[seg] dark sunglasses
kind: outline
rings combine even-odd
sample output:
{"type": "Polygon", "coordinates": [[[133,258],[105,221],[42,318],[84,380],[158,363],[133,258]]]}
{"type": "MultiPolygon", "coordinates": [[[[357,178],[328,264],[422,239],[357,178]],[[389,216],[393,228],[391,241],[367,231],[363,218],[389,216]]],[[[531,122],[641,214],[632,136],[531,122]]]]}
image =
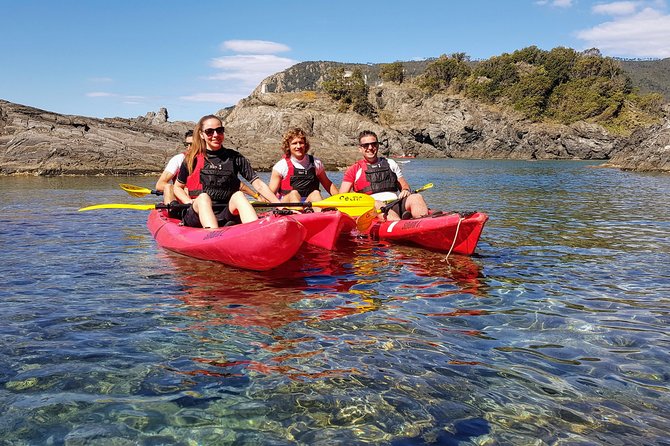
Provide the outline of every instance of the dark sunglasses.
{"type": "Polygon", "coordinates": [[[221,127],[215,128],[211,128],[203,130],[203,134],[204,133],[209,137],[213,136],[215,132],[221,135],[225,134],[224,133],[224,128],[222,125],[221,127]]]}
{"type": "Polygon", "coordinates": [[[370,143],[361,143],[360,146],[365,149],[370,148],[376,148],[380,145],[379,144],[378,142],[372,142],[370,143]]]}
{"type": "Polygon", "coordinates": [[[184,142],[184,146],[187,147],[191,146],[193,144],[190,142],[184,142]]]}

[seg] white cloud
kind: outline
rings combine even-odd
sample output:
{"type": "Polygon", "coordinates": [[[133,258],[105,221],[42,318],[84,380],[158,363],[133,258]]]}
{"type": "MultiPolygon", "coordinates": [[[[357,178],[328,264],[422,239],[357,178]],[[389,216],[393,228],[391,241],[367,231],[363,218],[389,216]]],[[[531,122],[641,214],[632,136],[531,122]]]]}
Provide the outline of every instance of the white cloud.
{"type": "Polygon", "coordinates": [[[663,58],[670,57],[670,15],[666,15],[651,8],[646,8],[638,13],[629,16],[619,17],[611,21],[600,24],[592,28],[580,31],[576,34],[578,38],[585,41],[587,47],[597,47],[605,54],[626,57],[652,57],[663,58]]]}
{"type": "Polygon", "coordinates": [[[220,105],[232,105],[246,97],[268,76],[284,70],[298,62],[292,59],[275,55],[274,53],[289,51],[289,47],[280,43],[258,40],[230,40],[222,43],[220,48],[224,51],[232,51],[236,54],[212,58],[208,64],[216,71],[202,78],[212,82],[211,87],[207,87],[208,91],[182,96],[181,100],[192,102],[203,102],[216,103],[220,105]]]}
{"type": "Polygon", "coordinates": [[[548,5],[556,7],[568,8],[572,6],[572,4],[573,0],[537,0],[535,4],[542,5],[540,6],[548,5]]]}
{"type": "Polygon", "coordinates": [[[111,97],[116,96],[116,94],[105,92],[90,92],[85,94],[88,97],[111,97]]]}
{"type": "Polygon", "coordinates": [[[615,16],[624,15],[630,15],[636,12],[637,8],[640,4],[636,2],[630,1],[617,1],[617,2],[598,4],[592,7],[592,11],[597,14],[611,15],[615,16]]]}
{"type": "Polygon", "coordinates": [[[110,83],[114,81],[111,77],[96,77],[88,79],[89,82],[96,83],[110,83]]]}
{"type": "Polygon", "coordinates": [[[222,49],[240,53],[265,54],[274,54],[274,53],[290,51],[290,47],[283,44],[269,41],[257,40],[230,40],[222,43],[221,45],[222,49]]]}
{"type": "Polygon", "coordinates": [[[222,71],[207,78],[213,80],[230,80],[235,79],[243,81],[247,84],[251,84],[256,85],[266,77],[277,72],[282,71],[296,63],[294,60],[273,55],[236,55],[217,58],[212,60],[210,65],[222,71]]]}
{"type": "Polygon", "coordinates": [[[572,6],[572,0],[553,0],[552,5],[556,7],[561,7],[568,8],[572,6]]]}

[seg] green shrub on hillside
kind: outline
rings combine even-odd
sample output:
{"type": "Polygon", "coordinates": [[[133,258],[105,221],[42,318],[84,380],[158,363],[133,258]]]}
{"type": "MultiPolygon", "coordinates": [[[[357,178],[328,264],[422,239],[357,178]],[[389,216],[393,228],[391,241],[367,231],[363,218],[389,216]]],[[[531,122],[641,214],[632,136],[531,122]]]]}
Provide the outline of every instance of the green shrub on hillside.
{"type": "MultiPolygon", "coordinates": [[[[611,58],[601,56],[597,50],[590,50],[581,54],[572,49],[559,47],[546,52],[533,46],[507,54],[493,57],[477,64],[465,82],[465,92],[467,96],[488,102],[511,107],[520,112],[526,117],[535,121],[552,120],[567,124],[583,120],[614,126],[620,130],[634,128],[637,121],[652,121],[660,116],[660,105],[663,97],[634,94],[631,80],[624,72],[619,62],[611,58]],[[635,122],[622,118],[624,111],[626,116],[635,116],[635,122]],[[630,107],[636,108],[634,113],[630,111],[630,107]]],[[[437,85],[431,92],[444,91],[443,85],[437,85]]]]}
{"type": "Polygon", "coordinates": [[[430,94],[433,94],[442,91],[446,91],[450,86],[461,85],[453,83],[457,79],[465,79],[470,73],[470,69],[466,63],[467,57],[464,53],[456,53],[450,57],[443,55],[434,61],[428,64],[424,73],[418,80],[418,85],[430,94]]]}
{"type": "Polygon", "coordinates": [[[404,79],[404,68],[402,63],[398,61],[388,64],[382,64],[380,71],[380,78],[384,81],[397,82],[395,83],[401,84],[404,79]]]}
{"type": "Polygon", "coordinates": [[[350,72],[341,67],[337,67],[332,69],[328,72],[326,80],[322,83],[323,90],[333,99],[340,102],[339,111],[346,111],[351,108],[357,113],[371,118],[374,117],[375,110],[368,100],[368,88],[361,70],[357,68],[350,72]]]}

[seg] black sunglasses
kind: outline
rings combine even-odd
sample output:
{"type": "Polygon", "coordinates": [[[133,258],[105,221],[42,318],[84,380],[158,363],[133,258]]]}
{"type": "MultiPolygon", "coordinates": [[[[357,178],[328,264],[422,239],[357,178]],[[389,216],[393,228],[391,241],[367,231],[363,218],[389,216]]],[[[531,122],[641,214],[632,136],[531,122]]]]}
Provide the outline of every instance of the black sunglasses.
{"type": "Polygon", "coordinates": [[[222,125],[221,127],[215,128],[211,128],[203,130],[203,134],[204,133],[209,137],[213,136],[215,132],[216,133],[223,135],[224,133],[224,128],[222,125]]]}
{"type": "Polygon", "coordinates": [[[380,142],[372,142],[370,143],[361,143],[360,146],[365,149],[366,148],[374,148],[378,147],[379,143],[380,142]]]}

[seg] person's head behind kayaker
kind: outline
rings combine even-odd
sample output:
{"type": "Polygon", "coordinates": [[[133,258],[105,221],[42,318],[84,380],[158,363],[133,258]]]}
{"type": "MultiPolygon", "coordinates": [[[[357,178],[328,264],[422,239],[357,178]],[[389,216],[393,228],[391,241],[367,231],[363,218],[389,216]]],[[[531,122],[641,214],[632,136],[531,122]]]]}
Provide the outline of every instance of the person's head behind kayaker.
{"type": "Polygon", "coordinates": [[[184,213],[183,222],[186,226],[210,228],[217,228],[222,224],[233,222],[250,222],[258,219],[256,211],[240,190],[240,176],[250,183],[263,198],[269,202],[278,201],[263,181],[259,178],[247,159],[237,151],[223,147],[224,135],[224,127],[221,119],[214,115],[206,115],[199,120],[194,129],[193,142],[186,155],[174,187],[175,194],[182,203],[192,203],[191,207],[184,213]],[[223,206],[222,210],[215,214],[213,208],[214,203],[223,206]]]}
{"type": "MultiPolygon", "coordinates": [[[[305,131],[297,127],[288,130],[283,136],[281,146],[284,157],[273,166],[269,186],[271,190],[280,197],[282,202],[296,202],[303,201],[315,202],[323,200],[320,190],[320,184],[332,195],[338,194],[339,190],[327,176],[323,163],[317,158],[308,154],[311,147],[305,131]]],[[[317,212],[321,210],[316,208],[317,212]]]]}
{"type": "MultiPolygon", "coordinates": [[[[395,220],[420,217],[428,214],[428,208],[422,196],[417,193],[411,193],[409,184],[404,177],[399,165],[393,160],[378,156],[379,144],[378,138],[375,132],[368,130],[364,130],[358,134],[358,149],[364,158],[351,166],[344,173],[342,183],[339,189],[340,193],[345,193],[351,191],[365,193],[372,195],[378,200],[386,200],[386,195],[391,192],[390,199],[397,195],[399,199],[389,210],[386,219],[395,220]]],[[[380,201],[375,205],[379,208],[385,204],[380,201]]]]}

